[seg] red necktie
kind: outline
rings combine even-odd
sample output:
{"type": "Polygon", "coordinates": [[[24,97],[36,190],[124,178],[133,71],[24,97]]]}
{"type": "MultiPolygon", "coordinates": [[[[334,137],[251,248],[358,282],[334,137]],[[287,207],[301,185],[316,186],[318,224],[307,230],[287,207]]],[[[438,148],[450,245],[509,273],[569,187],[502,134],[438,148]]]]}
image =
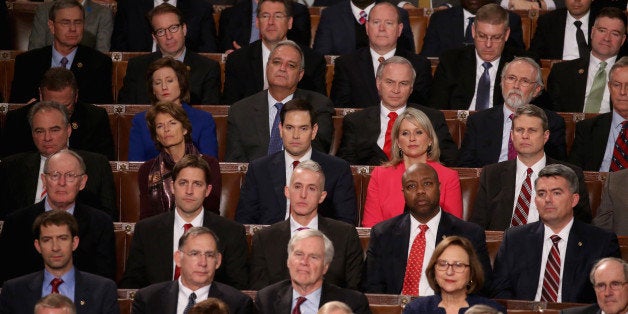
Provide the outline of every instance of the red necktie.
{"type": "Polygon", "coordinates": [[[560,284],[560,255],[558,247],[558,242],[562,239],[556,235],[552,235],[551,238],[553,244],[548,257],[545,270],[541,299],[543,301],[554,302],[558,302],[557,299],[558,291],[560,284]]]}
{"type": "Polygon", "coordinates": [[[58,289],[61,284],[65,282],[63,280],[58,278],[54,278],[50,283],[52,287],[51,292],[52,295],[54,293],[59,294],[59,290],[58,289]]]}
{"type": "Polygon", "coordinates": [[[528,168],[526,178],[522,184],[520,192],[514,212],[512,218],[511,223],[511,227],[513,226],[526,225],[527,221],[531,199],[531,175],[534,171],[530,168],[528,168]]]}
{"type": "Polygon", "coordinates": [[[628,126],[628,121],[624,121],[622,124],[622,128],[615,142],[611,164],[609,170],[611,172],[617,171],[623,169],[628,168],[628,136],[626,133],[626,129],[628,126]]]}
{"type": "Polygon", "coordinates": [[[403,295],[419,295],[418,289],[421,276],[426,244],[425,232],[430,228],[426,225],[423,224],[419,226],[421,231],[415,238],[413,241],[406,267],[402,292],[403,295]]]}
{"type": "Polygon", "coordinates": [[[297,302],[293,310],[292,309],[292,314],[301,314],[300,306],[307,300],[307,299],[304,297],[301,296],[297,298],[297,302]]]}
{"type": "Polygon", "coordinates": [[[300,162],[301,161],[295,160],[294,160],[292,164],[293,164],[293,169],[295,169],[298,165],[300,162]]]}
{"type": "MultiPolygon", "coordinates": [[[[512,160],[516,158],[517,156],[517,152],[512,141],[512,137],[509,136],[508,147],[508,160],[512,160]]],[[[512,124],[512,121],[514,114],[510,114],[509,118],[511,121],[512,124]]]]}
{"type": "Polygon", "coordinates": [[[388,115],[389,119],[385,135],[385,140],[383,150],[389,159],[391,158],[391,150],[392,144],[391,135],[392,129],[398,115],[396,112],[390,112],[388,115]]]}
{"type": "MultiPolygon", "coordinates": [[[[174,275],[174,280],[176,280],[179,278],[180,274],[180,267],[176,265],[174,275]]],[[[184,234],[188,232],[190,228],[194,227],[193,226],[193,225],[189,223],[185,223],[183,227],[184,227],[184,234]]]]}

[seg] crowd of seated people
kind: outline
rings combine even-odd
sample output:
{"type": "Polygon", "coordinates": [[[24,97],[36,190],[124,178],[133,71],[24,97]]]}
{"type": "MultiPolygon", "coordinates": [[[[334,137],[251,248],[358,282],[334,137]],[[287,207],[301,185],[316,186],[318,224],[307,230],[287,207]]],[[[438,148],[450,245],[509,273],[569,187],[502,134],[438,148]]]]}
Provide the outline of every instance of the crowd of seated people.
{"type": "MultiPolygon", "coordinates": [[[[218,33],[209,1],[117,1],[117,13],[92,1],[60,0],[38,6],[27,50],[16,57],[9,101],[27,105],[7,113],[0,138],[0,249],[19,255],[19,259],[0,258],[0,313],[31,313],[43,306],[64,306],[47,295],[66,295],[80,313],[118,313],[115,288],[137,289],[132,313],[193,313],[197,303],[236,313],[313,313],[333,306],[356,313],[371,313],[364,292],[421,296],[406,306],[406,313],[459,313],[481,304],[505,313],[497,299],[594,304],[571,313],[625,313],[628,308],[628,265],[622,259],[617,235],[628,235],[625,185],[628,171],[628,57],[621,58],[626,36],[626,8],[599,7],[595,0],[537,1],[539,8],[552,11],[541,15],[529,51],[524,50],[520,17],[509,10],[523,5],[515,0],[431,4],[444,9],[431,16],[421,55],[416,53],[406,9],[413,3],[360,0],[315,1],[326,6],[313,42],[307,6],[287,0],[244,1],[224,11],[218,33]],[[117,101],[121,104],[147,104],[149,109],[134,116],[130,131],[128,160],[142,162],[137,176],[140,220],[135,226],[121,278],[116,284],[116,245],[112,222],[118,220],[117,192],[110,165],[116,150],[104,109],[92,104],[113,104],[111,59],[103,51],[147,52],[130,60],[117,101]],[[225,161],[248,163],[233,221],[219,215],[222,190],[216,123],[208,112],[190,106],[228,104],[225,161]],[[465,222],[460,177],[454,167],[482,167],[472,213],[465,222]],[[460,149],[456,146],[441,110],[470,110],[460,149]],[[608,172],[599,209],[592,208],[582,171],[608,172]],[[357,198],[350,165],[374,165],[364,200],[357,198]],[[591,113],[577,124],[573,148],[567,152],[565,122],[556,112],[591,113]],[[485,230],[504,232],[494,263],[489,258],[485,230]],[[325,85],[326,55],[338,55],[329,96],[325,85]],[[334,108],[357,108],[342,119],[342,132],[334,133],[334,108]],[[567,60],[553,65],[545,88],[539,59],[567,60]],[[198,53],[226,52],[223,90],[220,64],[198,53]],[[356,226],[370,227],[369,243],[364,254],[356,226]],[[244,224],[271,225],[255,232],[248,245],[244,224]],[[427,57],[439,57],[433,78],[427,57]],[[334,139],[340,142],[337,156],[329,154],[334,139]],[[256,290],[255,300],[240,291],[256,290]]],[[[10,47],[9,39],[0,34],[0,47],[10,47]]],[[[0,29],[6,18],[0,1],[0,29]]]]}

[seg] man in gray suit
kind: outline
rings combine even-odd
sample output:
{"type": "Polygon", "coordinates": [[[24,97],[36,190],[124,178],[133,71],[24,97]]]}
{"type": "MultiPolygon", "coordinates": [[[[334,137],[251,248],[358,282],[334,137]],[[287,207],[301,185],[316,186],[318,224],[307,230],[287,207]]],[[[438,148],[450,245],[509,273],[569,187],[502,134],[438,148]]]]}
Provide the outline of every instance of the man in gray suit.
{"type": "Polygon", "coordinates": [[[628,235],[628,209],[628,195],[625,188],[628,184],[628,169],[615,172],[610,172],[604,184],[602,195],[601,203],[597,211],[596,217],[592,220],[594,225],[614,232],[619,236],[628,235]]]}
{"type": "MultiPolygon", "coordinates": [[[[110,48],[110,41],[113,29],[113,15],[111,9],[105,6],[96,3],[91,0],[83,0],[81,3],[85,10],[84,30],[82,39],[80,44],[100,51],[104,53],[109,52],[110,48]]],[[[49,13],[54,1],[41,4],[36,8],[31,32],[29,39],[28,50],[40,48],[53,44],[53,36],[50,31],[49,23],[53,23],[49,18],[49,13]]]]}

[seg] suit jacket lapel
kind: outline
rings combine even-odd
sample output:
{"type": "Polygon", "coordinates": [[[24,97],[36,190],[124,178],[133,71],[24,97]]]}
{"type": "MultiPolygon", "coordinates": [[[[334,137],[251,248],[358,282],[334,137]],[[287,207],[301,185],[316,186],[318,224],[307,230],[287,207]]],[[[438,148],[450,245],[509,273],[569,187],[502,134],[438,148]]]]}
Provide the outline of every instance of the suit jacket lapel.
{"type": "Polygon", "coordinates": [[[24,157],[28,160],[24,163],[25,167],[25,184],[26,192],[25,190],[23,195],[26,199],[23,203],[33,204],[35,200],[35,196],[37,189],[38,184],[41,179],[39,176],[39,172],[41,157],[39,153],[31,153],[24,157]]]}
{"type": "Polygon", "coordinates": [[[586,262],[582,260],[587,256],[588,249],[587,244],[587,236],[582,234],[581,233],[579,221],[574,220],[572,227],[570,231],[565,256],[564,267],[562,279],[562,299],[577,299],[577,295],[570,295],[577,292],[579,287],[578,288],[574,282],[575,276],[580,276],[587,273],[587,267],[586,262]]]}
{"type": "MultiPolygon", "coordinates": [[[[501,152],[502,142],[501,142],[503,131],[503,125],[504,115],[502,107],[494,107],[487,109],[491,113],[488,117],[492,123],[488,124],[495,127],[494,132],[499,135],[495,137],[500,139],[498,141],[494,140],[486,139],[490,141],[487,153],[491,156],[499,156],[501,152]]],[[[496,162],[498,161],[498,157],[495,161],[496,162]]]]}
{"type": "Polygon", "coordinates": [[[81,307],[86,305],[92,304],[90,303],[96,300],[90,300],[89,296],[93,295],[90,289],[90,285],[83,277],[80,271],[75,268],[75,295],[74,302],[77,307],[77,313],[81,313],[81,307]]]}
{"type": "MultiPolygon", "coordinates": [[[[252,115],[248,116],[253,120],[251,122],[254,124],[251,130],[259,130],[259,132],[253,132],[254,136],[257,137],[255,142],[260,143],[260,149],[264,148],[268,148],[270,137],[270,129],[268,121],[269,112],[268,105],[268,91],[256,94],[255,99],[250,103],[252,112],[252,115]]],[[[248,134],[250,136],[253,134],[248,134]]]]}
{"type": "MultiPolygon", "coordinates": [[[[373,68],[373,64],[369,48],[363,48],[359,53],[360,62],[363,66],[359,67],[359,71],[361,71],[361,77],[364,80],[361,86],[365,86],[366,87],[371,86],[376,87],[376,82],[374,74],[375,69],[373,68]]],[[[365,92],[369,94],[370,103],[363,105],[373,106],[379,102],[379,96],[376,88],[365,88],[359,92],[365,92]]]]}
{"type": "MultiPolygon", "coordinates": [[[[172,252],[174,232],[174,211],[170,211],[169,214],[164,216],[156,225],[154,237],[153,241],[154,245],[162,246],[166,248],[158,251],[165,253],[155,257],[155,262],[161,264],[163,269],[167,270],[168,278],[167,280],[171,280],[173,277],[172,257],[173,258],[172,252]]],[[[209,215],[205,214],[205,218],[209,215]]]]}
{"type": "Polygon", "coordinates": [[[588,54],[585,58],[579,59],[577,69],[573,69],[577,72],[572,74],[573,85],[571,85],[572,89],[577,96],[573,98],[582,100],[582,103],[576,104],[571,104],[574,111],[578,111],[582,112],[586,99],[586,87],[588,76],[588,68],[590,56],[588,54]],[[581,69],[585,71],[581,73],[579,70],[581,69]]]}
{"type": "Polygon", "coordinates": [[[406,269],[407,263],[409,244],[411,223],[410,222],[410,214],[405,214],[399,221],[394,229],[392,239],[397,239],[396,241],[392,241],[392,256],[395,261],[395,265],[399,266],[392,269],[394,282],[399,284],[399,287],[395,287],[395,289],[401,291],[406,269]]]}
{"type": "Polygon", "coordinates": [[[249,52],[250,67],[254,73],[259,73],[259,76],[252,76],[251,79],[256,80],[253,82],[256,87],[256,90],[263,90],[264,84],[264,73],[263,69],[262,48],[262,43],[261,39],[252,43],[249,52]]]}
{"type": "Polygon", "coordinates": [[[34,306],[41,297],[42,290],[43,286],[44,272],[43,270],[34,274],[31,278],[32,279],[28,284],[29,293],[23,298],[29,298],[25,300],[25,304],[31,304],[34,308],[34,306]]]}
{"type": "MultiPolygon", "coordinates": [[[[179,290],[178,281],[172,281],[170,285],[166,288],[166,292],[163,296],[164,308],[164,313],[175,314],[177,313],[178,298],[178,294],[179,290]]],[[[209,294],[210,298],[213,295],[209,294]]],[[[211,293],[211,287],[209,292],[211,293]]]]}
{"type": "Polygon", "coordinates": [[[453,22],[453,30],[455,30],[453,33],[453,37],[451,41],[456,43],[460,43],[464,41],[464,28],[467,23],[464,18],[463,8],[460,6],[456,6],[451,9],[456,11],[453,12],[454,19],[453,22]]]}
{"type": "Polygon", "coordinates": [[[270,183],[273,188],[273,191],[278,204],[278,209],[285,213],[286,209],[286,198],[284,192],[284,188],[286,185],[286,179],[285,156],[283,151],[274,155],[269,165],[270,167],[269,171],[270,175],[270,183]]]}
{"type": "Polygon", "coordinates": [[[351,46],[351,48],[355,47],[356,43],[355,32],[355,19],[353,15],[349,1],[345,1],[341,8],[343,12],[341,16],[348,18],[342,18],[340,22],[341,22],[343,27],[346,31],[340,33],[345,35],[346,43],[351,46]]]}
{"type": "Polygon", "coordinates": [[[475,94],[476,82],[476,73],[477,61],[475,55],[475,49],[472,47],[467,47],[464,56],[465,60],[460,60],[462,61],[458,63],[461,68],[459,72],[462,76],[459,81],[462,85],[461,90],[464,91],[464,95],[467,95],[465,101],[466,108],[472,100],[475,94]]]}
{"type": "Polygon", "coordinates": [[[373,107],[369,107],[363,110],[367,110],[366,120],[363,126],[366,134],[364,138],[368,139],[372,146],[373,152],[378,152],[378,156],[383,158],[388,159],[384,152],[377,144],[377,140],[379,136],[380,132],[380,105],[373,107]]]}
{"type": "MultiPolygon", "coordinates": [[[[289,313],[291,309],[292,305],[292,287],[290,281],[286,281],[284,285],[283,285],[278,289],[273,308],[274,308],[274,313],[289,313]]],[[[322,302],[322,295],[321,300],[322,302]]]]}
{"type": "Polygon", "coordinates": [[[499,216],[495,218],[500,220],[496,225],[509,225],[512,218],[512,214],[515,197],[518,197],[520,191],[516,191],[516,170],[517,172],[516,160],[512,160],[502,164],[500,173],[500,177],[502,189],[500,193],[502,193],[503,197],[501,197],[500,207],[503,208],[503,215],[499,215],[499,216]]]}
{"type": "Polygon", "coordinates": [[[603,114],[596,122],[599,125],[593,127],[594,134],[591,135],[593,140],[591,150],[597,152],[598,156],[596,156],[595,161],[597,161],[595,165],[595,169],[599,169],[604,157],[606,144],[608,140],[610,130],[612,121],[612,113],[603,114]]]}

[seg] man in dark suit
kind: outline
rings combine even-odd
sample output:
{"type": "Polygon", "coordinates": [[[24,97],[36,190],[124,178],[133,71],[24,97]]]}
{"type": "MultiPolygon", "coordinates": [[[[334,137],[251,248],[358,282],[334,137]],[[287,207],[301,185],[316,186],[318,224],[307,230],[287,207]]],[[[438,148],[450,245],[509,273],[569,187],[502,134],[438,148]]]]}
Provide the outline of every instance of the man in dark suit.
{"type": "Polygon", "coordinates": [[[206,227],[216,233],[219,239],[218,248],[222,257],[222,267],[218,268],[215,278],[216,280],[239,289],[245,289],[247,285],[247,271],[246,267],[247,247],[244,226],[203,209],[203,201],[211,191],[209,166],[201,156],[193,155],[186,155],[175,166],[172,173],[176,209],[171,212],[165,213],[142,220],[136,224],[124,275],[120,283],[120,287],[127,288],[142,288],[153,284],[178,278],[179,272],[172,258],[174,252],[178,250],[177,241],[189,228],[201,226],[206,227]]]}
{"type": "Polygon", "coordinates": [[[205,227],[193,227],[183,234],[178,243],[178,249],[174,254],[174,262],[180,269],[180,276],[178,280],[157,283],[137,291],[133,304],[132,312],[136,314],[163,313],[186,313],[194,304],[209,298],[216,298],[226,303],[229,309],[229,313],[240,314],[253,313],[253,303],[251,298],[231,286],[214,281],[216,271],[222,264],[222,255],[219,249],[219,240],[217,235],[211,230],[205,227]],[[181,295],[185,296],[185,302],[180,302],[181,295]]]}
{"type": "MultiPolygon", "coordinates": [[[[316,52],[325,55],[343,55],[353,53],[357,49],[369,46],[365,28],[366,20],[375,4],[375,0],[342,0],[335,4],[328,7],[322,12],[320,22],[316,34],[313,47],[316,52]]],[[[414,52],[416,51],[407,11],[397,8],[400,19],[403,25],[402,33],[397,40],[397,47],[404,50],[414,52]]]]}
{"type": "MultiPolygon", "coordinates": [[[[75,77],[71,71],[60,67],[50,68],[44,75],[39,88],[39,92],[41,101],[53,101],[66,106],[70,114],[70,123],[72,130],[70,138],[69,147],[104,155],[110,160],[115,160],[114,147],[114,142],[106,109],[78,101],[78,87],[75,77]]],[[[34,143],[28,118],[29,112],[34,105],[34,103],[7,112],[0,148],[0,156],[8,156],[13,154],[38,150],[34,143]]]]}
{"type": "Polygon", "coordinates": [[[586,171],[614,171],[624,168],[623,164],[614,157],[614,154],[619,154],[619,151],[615,152],[615,142],[621,141],[625,132],[622,129],[622,124],[628,117],[628,98],[624,90],[623,86],[628,83],[628,57],[623,57],[610,68],[608,85],[612,106],[612,111],[581,121],[576,124],[575,138],[569,158],[570,162],[580,167],[586,171]]]}
{"type": "Polygon", "coordinates": [[[41,179],[47,195],[41,202],[19,210],[6,217],[0,237],[0,248],[21,257],[0,259],[0,266],[4,270],[0,276],[0,282],[36,271],[42,267],[42,260],[32,246],[32,226],[37,216],[46,211],[53,210],[63,210],[73,214],[80,228],[78,234],[81,240],[77,248],[74,252],[74,262],[81,270],[109,278],[114,278],[116,266],[115,253],[115,242],[112,219],[101,211],[77,201],[76,196],[86,185],[86,181],[92,178],[85,174],[85,165],[81,157],[75,152],[68,150],[62,150],[52,156],[46,161],[41,179]]]}
{"type": "MultiPolygon", "coordinates": [[[[317,118],[313,121],[318,125],[316,135],[312,145],[316,150],[325,153],[329,152],[333,131],[333,126],[331,117],[335,112],[331,100],[321,94],[297,88],[297,84],[304,74],[303,54],[298,45],[291,41],[282,41],[277,44],[270,54],[266,70],[268,81],[268,91],[264,90],[237,102],[230,107],[227,122],[227,144],[225,160],[236,162],[249,162],[253,160],[273,153],[281,149],[281,143],[278,135],[279,131],[278,124],[280,111],[277,107],[292,99],[303,99],[310,103],[316,113],[317,118]]],[[[275,4],[270,0],[268,4],[275,4]]]]}
{"type": "MultiPolygon", "coordinates": [[[[533,59],[522,57],[515,57],[513,61],[506,64],[501,73],[501,92],[504,100],[502,106],[495,106],[468,116],[463,140],[460,151],[459,166],[464,167],[480,167],[514,158],[517,154],[511,144],[510,133],[512,122],[510,115],[514,113],[518,107],[534,102],[535,98],[543,91],[543,82],[539,65],[533,59]]],[[[558,160],[566,160],[565,120],[554,112],[543,109],[548,120],[549,134],[549,139],[545,145],[545,152],[551,157],[558,160]]]]}
{"type": "Polygon", "coordinates": [[[61,66],[70,69],[76,77],[81,94],[79,100],[88,103],[112,103],[112,62],[109,57],[94,49],[79,44],[83,35],[85,10],[77,0],[57,0],[50,10],[49,28],[54,37],[52,45],[26,52],[17,56],[15,60],[15,73],[11,87],[10,102],[17,103],[28,102],[39,95],[37,89],[44,74],[49,68],[61,66]]]}
{"type": "Polygon", "coordinates": [[[592,286],[582,274],[588,274],[596,260],[605,257],[621,257],[616,234],[573,219],[573,208],[579,201],[577,174],[568,167],[560,164],[547,165],[539,172],[535,184],[536,196],[534,200],[539,214],[539,221],[506,230],[494,264],[493,297],[498,298],[558,302],[592,303],[596,300],[592,286]]]}
{"type": "MultiPolygon", "coordinates": [[[[260,38],[260,33],[255,23],[257,15],[258,0],[247,0],[238,2],[234,6],[223,9],[220,14],[219,33],[219,50],[224,52],[247,46],[260,38]]],[[[311,25],[308,7],[297,2],[291,2],[291,8],[293,20],[292,28],[287,31],[287,39],[294,41],[303,47],[309,47],[311,43],[311,25]]]]}
{"type": "MultiPolygon", "coordinates": [[[[0,314],[30,314],[34,312],[35,305],[39,299],[52,293],[62,294],[74,301],[77,309],[76,313],[84,314],[89,313],[118,314],[117,292],[115,283],[111,280],[85,271],[79,271],[79,265],[74,265],[73,251],[77,250],[79,246],[79,225],[72,215],[64,210],[53,209],[38,215],[31,227],[33,233],[25,239],[34,239],[34,247],[43,259],[43,270],[39,267],[32,273],[5,282],[0,293],[0,314]]],[[[24,255],[15,255],[14,262],[23,262],[24,255]]],[[[20,254],[15,251],[9,251],[13,254],[20,254]]],[[[109,220],[110,229],[113,225],[109,220]]]]}
{"type": "MultiPolygon", "coordinates": [[[[69,122],[69,114],[66,106],[52,102],[39,102],[32,107],[29,114],[32,138],[38,151],[15,154],[2,159],[0,166],[0,220],[15,210],[40,202],[46,196],[46,191],[40,178],[44,171],[43,166],[46,159],[59,151],[68,148],[67,144],[72,132],[72,127],[69,122]]],[[[115,221],[119,215],[115,201],[116,195],[111,168],[107,158],[102,155],[85,151],[76,151],[81,156],[86,166],[86,173],[90,178],[85,187],[78,195],[79,202],[104,211],[115,221]]]]}
{"type": "Polygon", "coordinates": [[[548,78],[548,90],[553,102],[553,110],[561,112],[576,112],[603,113],[611,111],[610,93],[607,87],[607,71],[615,62],[620,49],[626,38],[626,16],[623,11],[616,8],[606,8],[601,10],[595,20],[591,34],[591,52],[579,59],[557,63],[553,66],[548,78]]]}
{"type": "Polygon", "coordinates": [[[544,147],[550,136],[547,117],[542,109],[533,105],[524,105],[517,108],[512,118],[511,141],[516,154],[514,159],[486,166],[482,170],[479,189],[474,204],[470,221],[478,224],[486,230],[495,230],[502,231],[514,226],[522,225],[539,220],[539,212],[532,201],[535,197],[534,190],[534,182],[538,175],[539,171],[547,165],[561,163],[572,168],[578,177],[580,199],[574,210],[575,218],[589,224],[591,220],[591,212],[588,194],[582,170],[575,166],[553,159],[545,154],[544,147]]]}
{"type": "Polygon", "coordinates": [[[350,167],[347,162],[339,158],[316,151],[312,146],[312,142],[320,129],[316,119],[317,114],[311,104],[307,100],[293,99],[284,105],[279,114],[280,118],[279,128],[284,150],[272,154],[252,161],[249,165],[245,180],[240,194],[240,198],[236,212],[236,221],[245,224],[273,224],[287,219],[289,215],[289,208],[285,191],[289,179],[297,162],[301,162],[310,159],[318,163],[322,168],[326,178],[324,188],[327,196],[318,207],[318,213],[325,217],[340,220],[355,225],[357,214],[357,205],[350,167]]]}
{"type": "Polygon", "coordinates": [[[124,82],[117,99],[118,103],[137,104],[145,104],[150,103],[147,88],[147,81],[146,74],[149,67],[152,62],[162,57],[169,57],[181,61],[188,66],[190,76],[189,80],[190,104],[220,104],[220,65],[215,61],[201,56],[186,48],[186,40],[185,36],[188,31],[187,25],[180,10],[170,4],[164,3],[154,8],[147,14],[150,21],[152,37],[156,44],[158,50],[153,53],[136,57],[129,60],[124,82]],[[176,30],[170,28],[179,24],[176,30]]]}
{"type": "MultiPolygon", "coordinates": [[[[471,27],[476,14],[479,8],[486,4],[493,3],[495,1],[486,0],[476,1],[466,0],[462,0],[460,5],[453,6],[451,9],[435,11],[430,17],[424,40],[424,44],[422,48],[421,55],[428,57],[439,57],[446,51],[474,44],[469,27],[471,27]]],[[[510,35],[505,45],[515,49],[525,49],[521,24],[521,18],[515,12],[508,12],[508,25],[510,29],[510,35]]]]}
{"type": "Polygon", "coordinates": [[[389,160],[389,156],[383,150],[390,139],[389,124],[391,129],[394,122],[389,116],[392,112],[400,115],[408,106],[416,108],[424,112],[430,119],[438,137],[441,150],[441,156],[440,161],[449,166],[455,165],[457,161],[457,148],[452,138],[445,120],[443,113],[438,110],[407,102],[413,89],[414,70],[411,63],[402,57],[394,56],[381,63],[378,69],[376,81],[376,88],[381,100],[379,106],[371,106],[347,115],[343,119],[343,127],[342,140],[337,156],[347,160],[350,164],[367,165],[379,165],[384,161],[389,160]],[[388,122],[381,123],[382,119],[388,122]]]}
{"type": "Polygon", "coordinates": [[[426,104],[432,79],[431,74],[431,64],[426,58],[417,55],[412,51],[397,48],[397,40],[402,33],[403,25],[400,20],[398,8],[387,2],[381,2],[373,7],[365,24],[369,42],[368,47],[363,47],[350,54],[335,59],[333,83],[330,96],[336,107],[360,107],[364,108],[377,105],[379,101],[376,85],[375,74],[377,68],[382,61],[393,56],[400,56],[408,59],[411,63],[416,75],[410,97],[411,102],[419,104],[426,104]]]}
{"type": "Polygon", "coordinates": [[[318,215],[318,205],[323,202],[328,193],[324,189],[325,175],[320,165],[313,160],[306,160],[299,163],[292,173],[289,184],[284,188],[284,194],[290,203],[289,219],[274,224],[269,227],[256,232],[253,237],[252,244],[250,281],[252,290],[259,290],[269,285],[289,278],[288,269],[284,262],[288,257],[285,249],[292,235],[302,229],[317,229],[324,233],[334,244],[335,255],[325,276],[326,282],[343,288],[358,289],[362,274],[363,258],[363,253],[355,226],[318,215]]]}
{"type": "MultiPolygon", "coordinates": [[[[152,9],[164,2],[149,0],[119,0],[117,3],[117,11],[115,17],[111,46],[111,51],[154,51],[155,47],[151,36],[152,32],[150,21],[146,18],[146,14],[152,9]]],[[[180,0],[176,2],[176,7],[181,11],[184,18],[182,20],[186,25],[187,30],[186,39],[186,47],[195,52],[217,52],[216,29],[213,17],[213,9],[210,1],[180,0]]]]}
{"type": "MultiPolygon", "coordinates": [[[[223,94],[223,103],[230,104],[239,101],[248,96],[254,95],[270,86],[267,70],[270,60],[270,52],[276,44],[287,39],[287,34],[293,23],[293,15],[291,0],[259,0],[255,22],[260,34],[260,39],[229,54],[225,67],[225,78],[223,94]]],[[[326,85],[325,81],[326,69],[326,63],[323,55],[316,53],[307,46],[300,46],[305,63],[302,78],[298,83],[298,88],[326,94],[326,85]]]]}
{"type": "Polygon", "coordinates": [[[256,306],[259,314],[290,313],[315,313],[321,306],[330,301],[341,301],[348,305],[354,313],[359,314],[370,313],[368,301],[363,294],[355,290],[345,289],[329,283],[324,278],[334,257],[335,248],[331,240],[320,231],[313,229],[308,229],[295,232],[288,244],[288,251],[287,266],[290,275],[290,279],[276,283],[258,291],[256,298],[256,306]]]}
{"type": "MultiPolygon", "coordinates": [[[[405,213],[396,217],[383,221],[372,228],[367,256],[363,285],[364,291],[371,293],[430,295],[434,293],[429,285],[424,271],[418,271],[420,278],[418,287],[404,285],[405,278],[413,272],[407,272],[408,259],[412,243],[419,241],[423,238],[424,243],[433,243],[435,247],[444,237],[451,235],[463,236],[471,241],[482,264],[487,282],[491,281],[491,267],[486,246],[484,230],[472,223],[463,221],[441,210],[439,205],[440,191],[438,176],[435,170],[427,164],[414,164],[407,169],[402,177],[405,202],[405,213]],[[416,237],[412,241],[411,234],[416,237]],[[422,231],[417,234],[419,227],[422,231]]],[[[434,250],[425,250],[422,255],[426,261],[431,257],[423,255],[434,250]]]]}
{"type": "Polygon", "coordinates": [[[624,260],[617,258],[603,258],[595,263],[591,270],[590,279],[596,293],[597,303],[592,305],[565,309],[560,313],[569,314],[622,314],[628,312],[628,287],[626,283],[628,280],[628,275],[626,271],[628,264],[624,260]]]}
{"type": "Polygon", "coordinates": [[[432,86],[430,102],[430,107],[448,110],[474,110],[478,111],[493,107],[503,102],[499,73],[501,73],[503,66],[514,58],[515,51],[508,47],[504,49],[506,41],[509,37],[510,31],[508,24],[508,12],[496,4],[486,4],[478,10],[472,28],[472,35],[475,46],[470,46],[454,49],[446,52],[440,57],[440,61],[436,70],[432,86]]]}

